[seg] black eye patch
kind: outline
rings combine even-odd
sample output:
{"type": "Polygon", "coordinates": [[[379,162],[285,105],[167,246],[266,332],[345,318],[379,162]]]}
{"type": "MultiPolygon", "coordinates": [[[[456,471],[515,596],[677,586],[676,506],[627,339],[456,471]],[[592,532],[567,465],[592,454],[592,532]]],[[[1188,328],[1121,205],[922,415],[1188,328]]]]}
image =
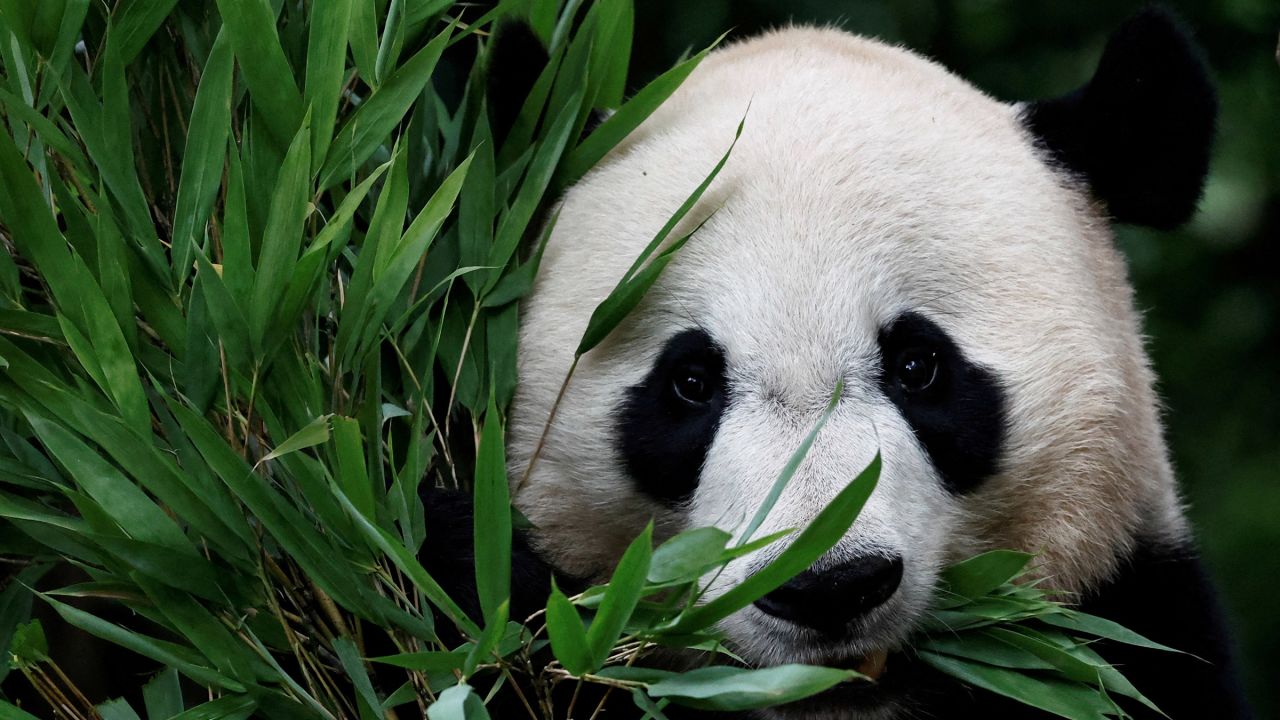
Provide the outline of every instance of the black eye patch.
{"type": "Polygon", "coordinates": [[[728,398],[723,351],[704,330],[692,329],[678,333],[668,341],[650,372],[642,382],[630,388],[617,411],[616,430],[619,446],[627,471],[642,491],[664,502],[677,503],[687,499],[696,489],[704,460],[717,430],[728,398]]]}
{"type": "Polygon", "coordinates": [[[992,371],[968,360],[949,336],[937,325],[919,313],[905,313],[880,331],[881,388],[907,421],[951,492],[962,493],[975,487],[997,470],[1006,432],[1006,406],[1004,392],[992,371]]]}

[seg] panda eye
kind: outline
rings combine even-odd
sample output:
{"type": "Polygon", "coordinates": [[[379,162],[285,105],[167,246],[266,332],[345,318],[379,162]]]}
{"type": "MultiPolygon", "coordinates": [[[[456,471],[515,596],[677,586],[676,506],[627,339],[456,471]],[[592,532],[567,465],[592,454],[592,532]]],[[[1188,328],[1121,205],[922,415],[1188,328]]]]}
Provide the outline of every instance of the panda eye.
{"type": "Polygon", "coordinates": [[[703,405],[708,403],[712,400],[714,393],[714,387],[706,371],[702,366],[694,364],[689,364],[678,367],[672,377],[672,388],[676,396],[683,401],[692,405],[703,405]]]}
{"type": "Polygon", "coordinates": [[[919,393],[931,388],[938,376],[939,357],[936,351],[925,348],[908,348],[899,353],[894,364],[893,370],[897,382],[903,390],[909,393],[919,393]]]}

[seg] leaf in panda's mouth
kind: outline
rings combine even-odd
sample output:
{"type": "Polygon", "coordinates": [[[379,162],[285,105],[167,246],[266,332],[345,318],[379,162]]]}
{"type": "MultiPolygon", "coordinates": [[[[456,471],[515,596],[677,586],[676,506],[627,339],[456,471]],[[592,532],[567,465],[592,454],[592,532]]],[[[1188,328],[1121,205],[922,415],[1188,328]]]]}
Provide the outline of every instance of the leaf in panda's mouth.
{"type": "Polygon", "coordinates": [[[1097,638],[1167,651],[1177,651],[1148,640],[1112,622],[1070,608],[1052,599],[1047,592],[1034,583],[1020,582],[1032,555],[1005,550],[983,553],[945,570],[940,591],[922,631],[909,641],[918,657],[933,669],[972,687],[980,688],[1064,717],[1127,716],[1115,700],[1123,696],[1161,714],[1160,710],[1092,647],[1097,638]]]}

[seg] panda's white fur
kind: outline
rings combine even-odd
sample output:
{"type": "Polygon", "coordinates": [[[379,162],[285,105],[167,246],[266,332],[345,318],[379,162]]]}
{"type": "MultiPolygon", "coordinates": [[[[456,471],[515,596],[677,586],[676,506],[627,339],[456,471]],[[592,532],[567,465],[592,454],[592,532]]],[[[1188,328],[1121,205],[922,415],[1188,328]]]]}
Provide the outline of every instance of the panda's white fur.
{"type": "MultiPolygon", "coordinates": [[[[811,661],[893,647],[921,615],[942,566],[987,548],[1012,547],[1038,553],[1038,571],[1053,588],[1080,593],[1107,577],[1136,535],[1177,540],[1185,533],[1130,285],[1102,208],[1067,174],[1055,168],[1020,122],[1021,106],[1000,103],[932,62],[905,50],[831,29],[787,28],[713,52],[661,108],[564,196],[534,291],[523,307],[519,386],[509,424],[511,478],[523,476],[591,313],[670,215],[716,164],[745,115],[745,130],[722,173],[686,220],[684,230],[711,215],[634,313],[577,366],[535,467],[514,500],[535,526],[538,551],[562,572],[599,578],[652,516],[662,536],[702,524],[738,529],[755,511],[783,464],[818,418],[839,379],[845,382],[843,400],[760,532],[804,526],[879,450],[884,460],[879,485],[859,520],[833,552],[834,558],[881,550],[902,554],[906,570],[898,593],[868,617],[858,638],[828,647],[751,607],[722,626],[741,654],[753,662],[811,661]],[[998,472],[970,494],[949,494],[903,417],[876,386],[877,330],[906,310],[921,313],[943,328],[970,359],[992,370],[1006,391],[1008,426],[998,472]],[[686,506],[671,507],[642,494],[624,472],[615,441],[616,412],[627,388],[641,381],[667,338],[692,326],[705,328],[724,348],[735,397],[709,450],[699,486],[686,506]]],[[[732,564],[717,586],[735,584],[763,560],[750,557],[732,564]]]]}

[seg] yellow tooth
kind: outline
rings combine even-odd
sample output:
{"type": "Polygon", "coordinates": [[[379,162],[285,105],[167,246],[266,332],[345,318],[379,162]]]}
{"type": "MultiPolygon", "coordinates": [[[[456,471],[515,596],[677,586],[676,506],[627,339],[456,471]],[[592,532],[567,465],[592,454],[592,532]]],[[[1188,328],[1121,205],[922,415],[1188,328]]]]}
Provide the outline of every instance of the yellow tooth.
{"type": "Polygon", "coordinates": [[[881,650],[870,654],[864,657],[855,668],[855,670],[873,680],[878,680],[884,672],[887,661],[887,651],[881,650]]]}

